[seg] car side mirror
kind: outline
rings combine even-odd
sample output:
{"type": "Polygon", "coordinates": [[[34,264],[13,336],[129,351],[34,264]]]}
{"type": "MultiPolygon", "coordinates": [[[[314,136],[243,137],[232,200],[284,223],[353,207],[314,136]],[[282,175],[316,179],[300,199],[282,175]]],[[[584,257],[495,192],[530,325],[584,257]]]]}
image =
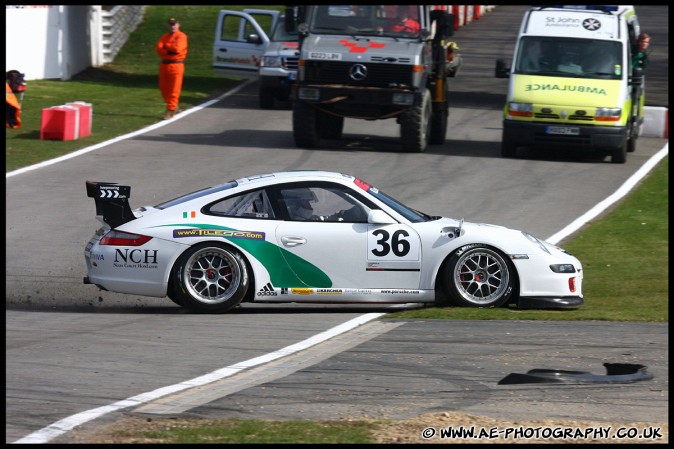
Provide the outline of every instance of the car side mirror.
{"type": "Polygon", "coordinates": [[[262,41],[261,37],[257,34],[249,34],[246,39],[247,43],[260,44],[262,43],[262,41]]]}
{"type": "Polygon", "coordinates": [[[368,214],[368,223],[375,224],[393,224],[398,223],[394,219],[381,209],[372,209],[368,214]]]}

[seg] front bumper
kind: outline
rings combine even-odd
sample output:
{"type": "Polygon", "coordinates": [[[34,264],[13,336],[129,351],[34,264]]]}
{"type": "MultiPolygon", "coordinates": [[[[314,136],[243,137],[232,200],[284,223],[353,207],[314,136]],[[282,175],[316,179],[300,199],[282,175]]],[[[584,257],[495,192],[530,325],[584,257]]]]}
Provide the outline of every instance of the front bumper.
{"type": "Polygon", "coordinates": [[[510,120],[503,120],[503,141],[512,143],[518,146],[556,146],[571,147],[575,149],[596,150],[602,150],[613,151],[625,143],[627,131],[626,127],[600,126],[581,125],[562,123],[564,124],[529,122],[510,120]],[[561,127],[578,128],[578,135],[548,134],[548,127],[561,127]]]}
{"type": "Polygon", "coordinates": [[[547,309],[570,308],[577,308],[583,305],[584,302],[582,297],[578,296],[552,297],[524,297],[520,296],[517,303],[518,308],[523,309],[547,309]]]}

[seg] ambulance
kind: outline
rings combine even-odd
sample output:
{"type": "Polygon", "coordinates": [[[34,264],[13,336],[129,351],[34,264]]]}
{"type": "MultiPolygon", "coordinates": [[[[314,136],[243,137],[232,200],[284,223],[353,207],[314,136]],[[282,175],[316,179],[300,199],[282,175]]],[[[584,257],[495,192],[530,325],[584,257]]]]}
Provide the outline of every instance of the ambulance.
{"type": "Polygon", "coordinates": [[[504,113],[501,155],[507,158],[517,157],[518,147],[533,147],[539,151],[554,147],[599,152],[608,155],[613,163],[625,163],[628,152],[635,151],[639,131],[643,123],[644,83],[642,69],[632,69],[631,61],[640,29],[634,8],[630,6],[610,6],[560,5],[531,7],[526,11],[521,24],[512,63],[501,60],[496,61],[496,78],[509,78],[508,93],[504,113]]]}

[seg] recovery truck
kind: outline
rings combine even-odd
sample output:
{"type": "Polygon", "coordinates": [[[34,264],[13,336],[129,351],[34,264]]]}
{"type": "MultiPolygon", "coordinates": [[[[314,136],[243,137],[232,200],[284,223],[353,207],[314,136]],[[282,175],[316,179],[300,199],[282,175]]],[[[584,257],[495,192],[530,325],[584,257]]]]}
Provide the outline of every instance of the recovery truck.
{"type": "Polygon", "coordinates": [[[447,39],[453,35],[453,15],[426,5],[362,5],[313,5],[287,6],[285,16],[288,29],[296,27],[300,38],[298,76],[293,97],[293,134],[296,145],[303,148],[317,148],[321,138],[339,139],[342,135],[345,118],[370,120],[395,119],[399,124],[403,151],[424,152],[429,144],[442,144],[445,140],[449,111],[448,92],[448,78],[456,75],[461,64],[460,55],[454,54],[455,44],[447,39]]]}

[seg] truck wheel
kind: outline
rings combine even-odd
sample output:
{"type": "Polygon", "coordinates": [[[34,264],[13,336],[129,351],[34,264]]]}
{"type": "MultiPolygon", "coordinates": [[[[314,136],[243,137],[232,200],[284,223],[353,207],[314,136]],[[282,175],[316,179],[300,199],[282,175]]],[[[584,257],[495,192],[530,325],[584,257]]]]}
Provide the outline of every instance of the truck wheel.
{"type": "Polygon", "coordinates": [[[270,88],[262,88],[262,86],[259,90],[259,105],[261,109],[273,109],[274,105],[275,95],[275,91],[270,88]]]}
{"type": "Polygon", "coordinates": [[[613,150],[611,157],[611,163],[619,163],[621,164],[626,162],[626,157],[628,142],[627,138],[625,141],[623,141],[619,147],[613,150]]]}
{"type": "Polygon", "coordinates": [[[319,122],[320,136],[327,139],[332,139],[336,140],[341,139],[343,131],[344,123],[344,117],[335,116],[324,112],[319,113],[319,122]]]}
{"type": "Polygon", "coordinates": [[[401,138],[403,147],[405,151],[420,153],[425,151],[427,147],[430,135],[430,127],[432,111],[432,106],[430,92],[425,88],[422,98],[421,104],[413,106],[410,110],[402,114],[400,126],[401,132],[401,138]]]}
{"type": "Polygon", "coordinates": [[[449,112],[449,95],[446,80],[444,83],[444,95],[445,101],[441,103],[433,103],[433,114],[431,119],[430,144],[442,144],[445,142],[449,112]]]}
{"type": "Polygon", "coordinates": [[[303,148],[317,148],[320,140],[318,112],[313,106],[303,101],[298,100],[293,102],[293,134],[296,146],[303,148]]]}

